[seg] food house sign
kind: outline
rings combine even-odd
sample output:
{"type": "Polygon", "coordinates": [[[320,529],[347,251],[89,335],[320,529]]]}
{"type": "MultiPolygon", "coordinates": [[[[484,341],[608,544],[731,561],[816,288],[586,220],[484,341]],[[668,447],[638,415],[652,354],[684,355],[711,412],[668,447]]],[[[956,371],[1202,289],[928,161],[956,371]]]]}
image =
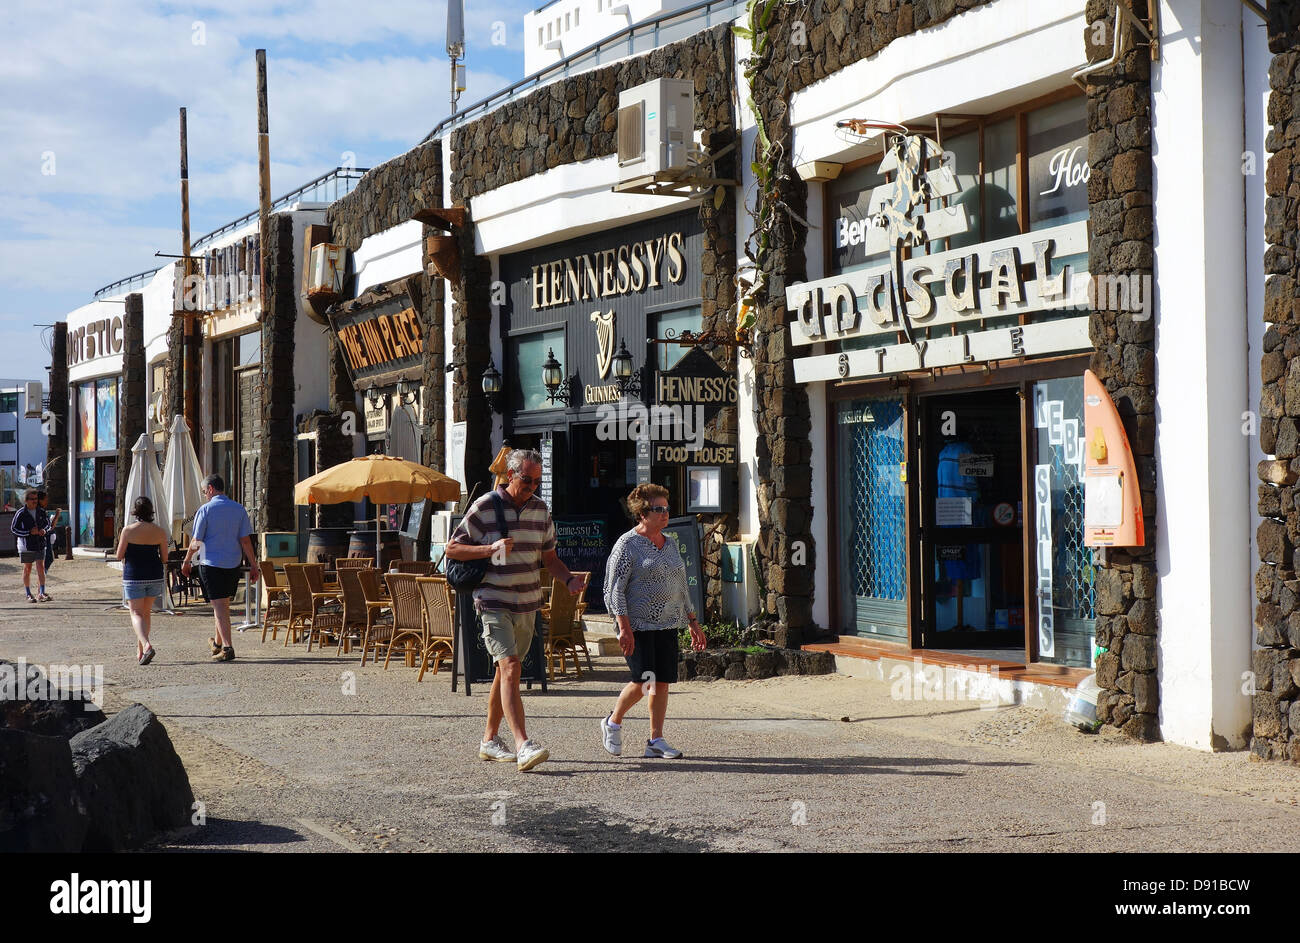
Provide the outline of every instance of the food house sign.
{"type": "Polygon", "coordinates": [[[895,176],[870,194],[871,221],[862,234],[868,254],[890,250],[891,259],[887,264],[787,287],[787,305],[797,316],[790,326],[792,345],[802,346],[857,337],[880,337],[881,346],[796,359],[795,376],[798,383],[886,374],[900,371],[1090,348],[1086,316],[927,339],[918,329],[974,322],[1066,306],[1088,275],[1054,260],[1087,251],[1087,223],[1082,221],[969,247],[906,259],[902,250],[966,231],[965,213],[959,205],[926,211],[930,201],[959,191],[950,167],[929,167],[941,157],[937,146],[920,135],[898,136],[886,153],[879,170],[895,176]],[[899,332],[908,343],[893,343],[899,332]]]}

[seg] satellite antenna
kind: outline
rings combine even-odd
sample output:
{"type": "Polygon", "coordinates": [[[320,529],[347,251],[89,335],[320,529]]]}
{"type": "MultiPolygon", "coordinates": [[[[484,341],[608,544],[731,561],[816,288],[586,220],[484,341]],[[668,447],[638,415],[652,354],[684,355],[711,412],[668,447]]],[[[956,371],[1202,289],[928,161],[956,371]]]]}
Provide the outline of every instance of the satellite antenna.
{"type": "Polygon", "coordinates": [[[451,113],[455,114],[459,97],[465,89],[465,67],[458,64],[458,60],[463,59],[465,52],[464,12],[463,0],[448,0],[447,13],[446,47],[451,63],[451,113]]]}

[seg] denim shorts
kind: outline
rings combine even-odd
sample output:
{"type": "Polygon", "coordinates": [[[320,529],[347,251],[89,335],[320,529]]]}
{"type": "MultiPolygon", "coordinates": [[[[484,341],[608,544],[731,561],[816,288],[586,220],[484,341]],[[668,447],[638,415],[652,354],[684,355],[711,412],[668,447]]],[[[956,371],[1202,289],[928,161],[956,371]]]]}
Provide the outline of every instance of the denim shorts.
{"type": "Polygon", "coordinates": [[[131,600],[147,598],[162,599],[166,592],[164,580],[143,580],[141,581],[123,581],[123,588],[124,599],[131,600]]]}

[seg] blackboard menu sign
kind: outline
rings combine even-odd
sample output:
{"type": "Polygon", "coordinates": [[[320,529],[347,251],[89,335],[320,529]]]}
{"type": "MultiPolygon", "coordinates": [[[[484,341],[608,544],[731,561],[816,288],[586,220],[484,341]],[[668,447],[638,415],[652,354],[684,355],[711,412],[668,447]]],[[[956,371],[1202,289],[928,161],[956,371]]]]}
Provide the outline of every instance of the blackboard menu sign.
{"type": "MultiPolygon", "coordinates": [[[[482,624],[475,610],[471,591],[456,594],[456,613],[459,632],[456,641],[455,673],[452,688],[456,689],[456,675],[463,676],[466,696],[471,695],[472,684],[491,684],[495,675],[495,666],[482,635],[482,624]]],[[[543,692],[547,689],[544,624],[539,613],[536,617],[534,638],[528,653],[521,660],[521,680],[531,689],[533,682],[539,683],[543,692]]]]}
{"type": "Polygon", "coordinates": [[[702,621],[704,614],[704,592],[700,541],[696,518],[692,516],[671,519],[663,531],[666,537],[675,542],[682,556],[686,572],[687,587],[696,614],[702,621]]]}
{"type": "Polygon", "coordinates": [[[589,612],[604,612],[603,587],[606,563],[613,542],[607,540],[605,517],[562,516],[553,518],[556,534],[556,546],[558,555],[571,571],[591,571],[591,577],[586,595],[589,612]]]}

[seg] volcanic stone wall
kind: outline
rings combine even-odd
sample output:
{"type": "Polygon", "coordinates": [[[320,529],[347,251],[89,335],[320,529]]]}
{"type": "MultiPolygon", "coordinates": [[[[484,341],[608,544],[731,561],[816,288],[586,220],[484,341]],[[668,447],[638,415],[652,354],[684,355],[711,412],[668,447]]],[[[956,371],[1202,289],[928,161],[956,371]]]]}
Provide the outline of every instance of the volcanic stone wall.
{"type": "MultiPolygon", "coordinates": [[[[1137,46],[1115,66],[1088,76],[1090,267],[1096,289],[1088,328],[1095,349],[1089,367],[1105,385],[1120,414],[1135,461],[1144,514],[1145,546],[1111,550],[1096,574],[1096,641],[1108,651],[1098,657],[1096,679],[1102,690],[1098,700],[1098,718],[1141,740],[1157,739],[1159,700],[1157,653],[1155,522],[1156,505],[1155,414],[1154,304],[1137,311],[1133,292],[1140,289],[1150,303],[1154,261],[1151,132],[1150,54],[1146,46],[1137,46]],[[1126,285],[1128,294],[1102,286],[1126,285]]],[[[1091,28],[1085,29],[1085,48],[1090,63],[1110,57],[1112,49],[1111,35],[1091,28]]],[[[1089,24],[1114,21],[1114,0],[1088,0],[1087,17],[1089,24]]],[[[1145,0],[1135,0],[1134,14],[1145,16],[1145,0]]]]}
{"type": "MultiPolygon", "coordinates": [[[[253,527],[256,532],[296,530],[293,488],[295,480],[295,427],[294,406],[296,387],[294,370],[295,330],[297,315],[297,282],[294,269],[293,220],[289,213],[272,216],[268,230],[266,293],[262,316],[261,400],[259,413],[260,435],[253,439],[258,454],[253,527]]],[[[313,369],[313,365],[302,364],[302,370],[313,369]]]]}
{"type": "Polygon", "coordinates": [[[1273,57],[1269,68],[1270,92],[1266,115],[1271,129],[1265,145],[1270,154],[1265,175],[1265,271],[1264,318],[1268,325],[1263,340],[1260,431],[1262,451],[1276,457],[1259,464],[1258,509],[1263,519],[1256,534],[1261,564],[1255,579],[1256,597],[1254,671],[1255,688],[1251,750],[1255,756],[1300,761],[1300,586],[1295,570],[1295,548],[1300,542],[1300,511],[1296,503],[1300,473],[1300,353],[1300,264],[1297,260],[1296,219],[1300,213],[1300,116],[1294,105],[1300,98],[1300,4],[1269,2],[1268,41],[1273,57]]]}
{"type": "Polygon", "coordinates": [[[67,358],[67,322],[58,322],[54,325],[51,347],[52,360],[49,372],[49,411],[54,416],[47,442],[45,490],[49,493],[49,507],[68,510],[62,520],[73,523],[69,499],[68,484],[70,453],[69,400],[67,358]]]}
{"type": "Polygon", "coordinates": [[[145,393],[145,352],[143,332],[143,295],[132,292],[125,297],[122,338],[123,368],[118,400],[118,448],[117,471],[119,481],[115,501],[115,526],[118,534],[129,523],[128,516],[131,509],[125,506],[126,486],[132,467],[133,454],[132,448],[146,429],[148,409],[145,393]]]}

